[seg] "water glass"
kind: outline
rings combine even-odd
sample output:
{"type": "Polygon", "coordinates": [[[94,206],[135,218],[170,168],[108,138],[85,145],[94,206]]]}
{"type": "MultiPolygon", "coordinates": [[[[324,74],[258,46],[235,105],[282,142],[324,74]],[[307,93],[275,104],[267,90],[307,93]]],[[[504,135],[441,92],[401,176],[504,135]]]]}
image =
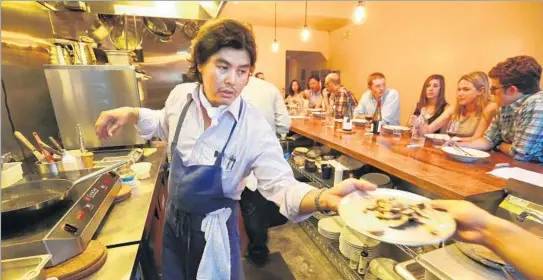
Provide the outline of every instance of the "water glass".
{"type": "Polygon", "coordinates": [[[402,137],[403,131],[401,130],[403,129],[395,128],[394,127],[392,137],[393,141],[400,141],[402,137]]]}
{"type": "Polygon", "coordinates": [[[367,121],[365,124],[365,132],[367,133],[371,133],[372,131],[372,121],[367,121]]]}

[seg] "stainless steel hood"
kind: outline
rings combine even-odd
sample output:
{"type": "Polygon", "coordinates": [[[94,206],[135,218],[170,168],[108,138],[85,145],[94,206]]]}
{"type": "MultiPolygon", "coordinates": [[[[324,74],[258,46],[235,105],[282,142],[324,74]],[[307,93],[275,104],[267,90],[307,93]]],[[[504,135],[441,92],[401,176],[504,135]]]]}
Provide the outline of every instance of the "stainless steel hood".
{"type": "MultiPolygon", "coordinates": [[[[95,14],[126,15],[180,19],[188,19],[207,20],[217,17],[222,9],[226,1],[88,1],[84,3],[80,1],[73,1],[82,5],[86,5],[86,9],[81,9],[78,11],[84,11],[95,14]]],[[[54,11],[63,11],[70,10],[74,11],[74,4],[69,1],[37,1],[37,2],[54,11]]]]}

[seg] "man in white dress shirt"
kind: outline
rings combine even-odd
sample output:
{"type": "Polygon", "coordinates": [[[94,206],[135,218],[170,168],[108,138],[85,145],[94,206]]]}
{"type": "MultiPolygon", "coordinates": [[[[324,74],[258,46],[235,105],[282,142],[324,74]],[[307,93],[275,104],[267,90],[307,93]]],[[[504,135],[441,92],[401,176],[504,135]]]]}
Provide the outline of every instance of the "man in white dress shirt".
{"type": "Polygon", "coordinates": [[[385,124],[394,125],[399,125],[400,121],[400,98],[398,90],[386,87],[386,81],[385,76],[381,73],[373,73],[368,78],[368,88],[369,90],[362,95],[360,102],[355,110],[355,115],[361,115],[360,117],[367,115],[373,115],[380,102],[382,118],[385,124]]]}
{"type": "MultiPolygon", "coordinates": [[[[246,259],[255,266],[262,266],[266,264],[268,260],[269,250],[267,246],[268,236],[268,228],[286,222],[286,220],[279,212],[279,208],[272,202],[265,199],[257,189],[257,179],[252,173],[246,180],[245,188],[241,195],[240,206],[243,219],[244,228],[248,238],[247,249],[245,253],[246,259]]],[[[280,135],[285,136],[289,131],[291,123],[286,106],[281,96],[278,88],[273,84],[264,80],[254,77],[249,77],[249,81],[240,95],[261,113],[268,123],[273,131],[280,135]]]]}
{"type": "Polygon", "coordinates": [[[249,27],[235,20],[222,18],[207,21],[199,31],[191,46],[190,74],[199,82],[178,85],[172,90],[163,109],[159,110],[125,107],[103,112],[96,123],[97,136],[101,139],[111,137],[122,125],[137,125],[143,138],[149,138],[156,135],[170,144],[171,161],[166,218],[163,235],[163,279],[243,279],[238,228],[238,201],[244,188],[240,183],[252,171],[258,180],[257,188],[263,196],[279,206],[281,214],[295,222],[301,221],[317,210],[337,210],[341,198],[357,189],[370,190],[376,187],[364,180],[348,179],[329,189],[320,190],[295,180],[291,169],[284,157],[279,141],[266,121],[256,109],[239,97],[256,62],[256,45],[254,35],[249,27]]]}

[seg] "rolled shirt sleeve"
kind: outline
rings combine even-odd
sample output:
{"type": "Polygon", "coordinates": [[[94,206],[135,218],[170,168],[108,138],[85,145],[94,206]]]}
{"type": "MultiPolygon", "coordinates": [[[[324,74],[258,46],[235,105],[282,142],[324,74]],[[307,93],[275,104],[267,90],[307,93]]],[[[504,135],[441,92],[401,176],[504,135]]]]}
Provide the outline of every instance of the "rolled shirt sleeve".
{"type": "Polygon", "coordinates": [[[543,109],[536,106],[542,103],[528,102],[522,110],[519,121],[516,125],[514,136],[511,148],[511,154],[515,159],[525,161],[540,161],[543,159],[542,142],[541,138],[543,135],[543,109]]]}
{"type": "Polygon", "coordinates": [[[493,119],[484,134],[484,138],[490,142],[493,148],[494,147],[498,145],[503,141],[501,137],[500,128],[501,112],[502,108],[500,108],[498,113],[497,114],[493,119]]]}
{"type": "Polygon", "coordinates": [[[280,209],[280,213],[293,222],[301,222],[312,214],[300,214],[300,206],[303,199],[308,193],[316,188],[304,183],[297,181],[294,177],[293,172],[287,161],[283,157],[283,153],[280,145],[276,138],[270,131],[269,135],[263,135],[260,145],[255,149],[256,156],[254,161],[251,165],[252,170],[257,180],[257,188],[265,198],[273,202],[278,205],[280,209]]]}

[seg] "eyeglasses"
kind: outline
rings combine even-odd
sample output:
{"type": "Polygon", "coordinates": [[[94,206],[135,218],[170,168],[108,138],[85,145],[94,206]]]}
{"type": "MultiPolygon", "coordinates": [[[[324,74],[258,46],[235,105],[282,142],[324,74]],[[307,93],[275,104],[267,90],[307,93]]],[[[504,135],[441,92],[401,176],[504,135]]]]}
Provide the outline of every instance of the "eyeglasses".
{"type": "Polygon", "coordinates": [[[491,94],[495,94],[495,92],[499,89],[504,88],[506,88],[512,85],[503,85],[499,87],[497,87],[491,86],[489,89],[489,90],[491,94]]]}

